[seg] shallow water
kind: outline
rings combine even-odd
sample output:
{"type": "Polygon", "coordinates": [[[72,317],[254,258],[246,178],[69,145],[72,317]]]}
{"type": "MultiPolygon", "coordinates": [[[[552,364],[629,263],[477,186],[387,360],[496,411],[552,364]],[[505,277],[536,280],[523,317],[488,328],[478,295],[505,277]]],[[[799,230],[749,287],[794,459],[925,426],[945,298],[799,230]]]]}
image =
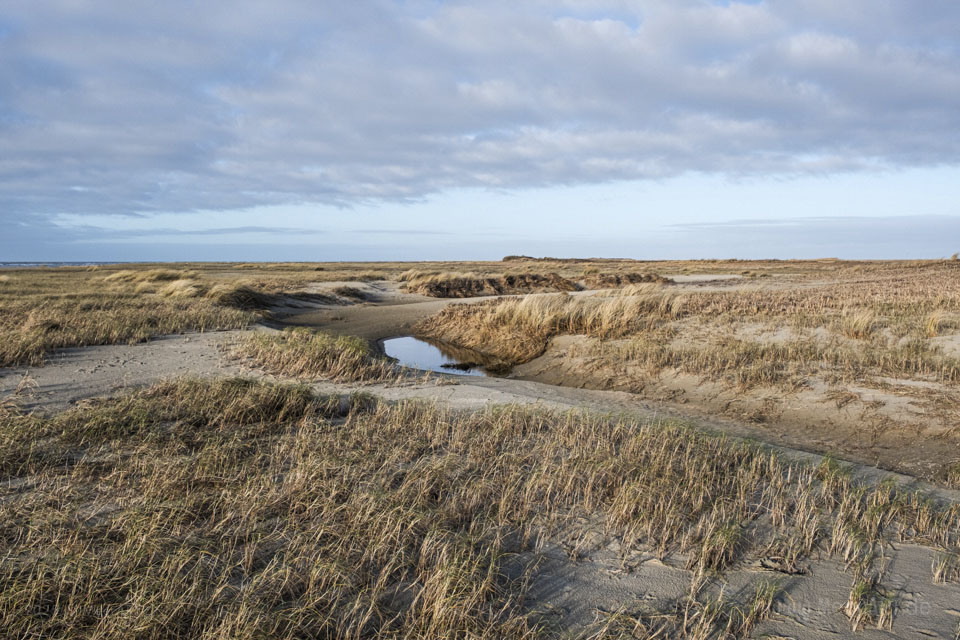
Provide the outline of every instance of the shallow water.
{"type": "Polygon", "coordinates": [[[485,362],[484,355],[462,349],[455,349],[445,345],[432,343],[409,336],[388,339],[383,341],[384,352],[389,356],[398,360],[400,364],[412,368],[460,375],[483,376],[489,375],[482,367],[485,362]]]}

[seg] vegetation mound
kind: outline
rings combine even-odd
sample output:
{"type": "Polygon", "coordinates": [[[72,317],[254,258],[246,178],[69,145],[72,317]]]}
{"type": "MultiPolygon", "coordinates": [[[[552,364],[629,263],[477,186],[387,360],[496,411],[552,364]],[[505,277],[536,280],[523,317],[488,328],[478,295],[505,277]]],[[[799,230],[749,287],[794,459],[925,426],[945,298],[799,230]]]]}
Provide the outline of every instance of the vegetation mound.
{"type": "Polygon", "coordinates": [[[537,274],[509,274],[498,276],[478,276],[474,274],[407,272],[401,276],[408,291],[438,298],[464,298],[481,296],[519,294],[542,292],[566,292],[580,290],[579,285],[555,273],[537,274]]]}
{"type": "Polygon", "coordinates": [[[581,282],[586,289],[593,289],[614,288],[634,284],[651,283],[666,284],[672,282],[670,279],[656,274],[630,273],[588,273],[582,278],[581,282]]]}
{"type": "Polygon", "coordinates": [[[350,336],[337,336],[304,328],[289,328],[280,333],[255,333],[245,337],[232,348],[234,355],[248,358],[254,363],[276,374],[295,377],[314,377],[346,382],[394,380],[400,372],[390,361],[376,355],[365,340],[350,336]]]}

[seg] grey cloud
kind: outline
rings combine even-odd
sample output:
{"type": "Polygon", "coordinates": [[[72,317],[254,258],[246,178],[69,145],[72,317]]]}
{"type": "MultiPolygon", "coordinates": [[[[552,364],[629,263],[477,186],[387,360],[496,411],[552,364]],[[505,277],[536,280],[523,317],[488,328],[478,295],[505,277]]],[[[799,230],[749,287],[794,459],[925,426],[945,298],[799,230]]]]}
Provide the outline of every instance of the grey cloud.
{"type": "Polygon", "coordinates": [[[432,230],[410,229],[378,229],[361,229],[349,231],[349,233],[363,235],[407,236],[451,236],[456,235],[452,232],[432,230]]]}
{"type": "MultiPolygon", "coordinates": [[[[155,228],[140,230],[124,230],[107,233],[121,239],[132,239],[145,237],[168,236],[199,237],[244,234],[279,235],[294,235],[299,236],[324,234],[318,229],[253,226],[240,226],[234,227],[210,228],[195,230],[191,230],[167,228],[155,228]]],[[[101,235],[105,233],[101,227],[96,230],[101,235]]]]}
{"type": "Polygon", "coordinates": [[[241,208],[260,204],[318,202],[346,205],[380,199],[416,199],[452,187],[512,188],[671,176],[689,172],[761,175],[958,164],[960,155],[960,5],[944,0],[919,4],[905,0],[803,0],[722,6],[691,0],[547,2],[413,2],[313,3],[292,1],[118,3],[41,0],[0,8],[0,217],[70,212],[123,213],[241,208]]]}

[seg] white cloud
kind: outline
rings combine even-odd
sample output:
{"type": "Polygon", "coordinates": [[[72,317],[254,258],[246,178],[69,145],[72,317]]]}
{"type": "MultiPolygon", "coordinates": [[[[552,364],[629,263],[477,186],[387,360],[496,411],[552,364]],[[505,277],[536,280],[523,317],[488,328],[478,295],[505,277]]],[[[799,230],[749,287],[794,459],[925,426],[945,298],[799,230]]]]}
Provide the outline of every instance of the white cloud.
{"type": "Polygon", "coordinates": [[[349,204],[373,199],[418,198],[450,188],[485,186],[517,188],[669,176],[691,172],[760,175],[959,164],[960,151],[960,5],[948,1],[866,0],[712,4],[707,2],[658,0],[553,2],[411,2],[317,3],[297,1],[118,3],[41,0],[0,8],[0,216],[222,209],[299,202],[349,204]]]}

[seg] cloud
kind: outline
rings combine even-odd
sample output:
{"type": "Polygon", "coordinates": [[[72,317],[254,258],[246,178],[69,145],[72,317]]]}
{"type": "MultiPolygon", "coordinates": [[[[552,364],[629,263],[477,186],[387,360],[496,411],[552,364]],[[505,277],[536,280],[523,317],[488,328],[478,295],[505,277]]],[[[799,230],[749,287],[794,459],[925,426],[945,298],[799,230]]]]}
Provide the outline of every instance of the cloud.
{"type": "Polygon", "coordinates": [[[155,228],[139,230],[126,229],[117,231],[111,231],[95,227],[80,227],[86,231],[88,241],[103,242],[105,233],[111,236],[110,241],[117,242],[125,242],[162,237],[167,238],[179,236],[186,238],[206,238],[212,236],[219,237],[245,235],[270,236],[293,236],[297,237],[323,235],[323,232],[316,229],[256,226],[240,226],[236,227],[206,228],[202,229],[155,228]]]}
{"type": "Polygon", "coordinates": [[[296,0],[135,3],[41,1],[5,4],[0,14],[0,217],[222,210],[272,204],[315,202],[347,206],[381,200],[419,199],[447,189],[477,187],[508,189],[665,177],[692,172],[763,176],[947,165],[960,163],[960,4],[943,0],[919,4],[905,0],[808,0],[716,4],[694,0],[452,1],[315,3],[296,0]]]}
{"type": "Polygon", "coordinates": [[[960,216],[942,215],[904,215],[900,216],[850,216],[741,220],[667,225],[665,238],[679,254],[747,258],[812,258],[835,257],[847,259],[918,258],[935,258],[949,256],[960,249],[960,216]]]}

